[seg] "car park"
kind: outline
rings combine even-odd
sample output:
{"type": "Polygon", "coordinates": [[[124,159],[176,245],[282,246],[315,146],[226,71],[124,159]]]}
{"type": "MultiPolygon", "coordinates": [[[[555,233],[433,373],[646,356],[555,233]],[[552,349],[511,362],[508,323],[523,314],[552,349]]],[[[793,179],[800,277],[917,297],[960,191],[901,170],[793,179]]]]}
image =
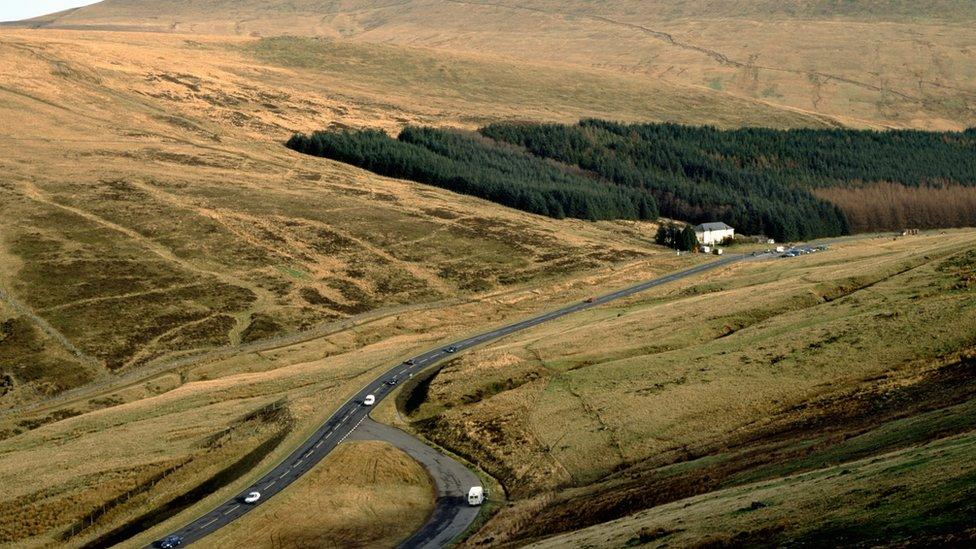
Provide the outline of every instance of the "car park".
{"type": "Polygon", "coordinates": [[[183,540],[180,536],[176,535],[171,535],[159,540],[156,544],[156,546],[161,549],[172,549],[182,544],[183,540]]]}
{"type": "Polygon", "coordinates": [[[374,395],[373,394],[369,394],[364,398],[363,403],[364,406],[373,406],[375,403],[376,399],[374,395]]]}
{"type": "Polygon", "coordinates": [[[260,492],[254,491],[248,493],[243,500],[243,502],[249,504],[253,504],[260,500],[261,496],[260,492]]]}

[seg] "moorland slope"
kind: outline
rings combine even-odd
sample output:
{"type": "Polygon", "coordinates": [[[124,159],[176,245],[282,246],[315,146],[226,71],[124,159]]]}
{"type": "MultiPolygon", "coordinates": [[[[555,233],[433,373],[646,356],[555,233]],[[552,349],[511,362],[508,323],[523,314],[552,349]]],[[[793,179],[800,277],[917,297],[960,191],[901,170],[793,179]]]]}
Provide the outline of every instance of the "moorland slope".
{"type": "Polygon", "coordinates": [[[853,240],[814,255],[756,263],[744,263],[541,326],[455,359],[421,389],[411,411],[414,426],[439,443],[476,462],[501,481],[514,502],[497,514],[468,544],[519,544],[591,526],[579,532],[551,539],[546,544],[610,546],[644,543],[678,545],[772,543],[923,543],[931,538],[966,539],[971,536],[973,464],[962,457],[972,448],[976,387],[972,374],[974,333],[961,327],[976,324],[973,296],[976,241],[971,230],[899,239],[871,238],[853,240]]]}
{"type": "Polygon", "coordinates": [[[590,70],[509,65],[491,57],[432,55],[429,50],[353,44],[337,47],[300,40],[256,41],[250,38],[0,28],[0,160],[0,365],[3,371],[0,477],[8,489],[0,505],[0,543],[21,545],[82,544],[125,525],[152,523],[208,495],[218,498],[235,489],[234,480],[277,458],[370,375],[405,353],[457,334],[534,311],[568,284],[586,284],[625,272],[651,275],[689,262],[648,245],[654,224],[560,221],[530,215],[434,188],[380,177],[341,164],[301,156],[283,147],[291,133],[324,127],[398,127],[409,123],[469,126],[488,120],[551,116],[566,121],[597,114],[634,119],[655,111],[691,122],[725,118],[733,126],[755,117],[781,127],[817,123],[818,119],[743,100],[736,108],[708,92],[655,92],[676,86],[617,78],[617,94],[604,94],[608,81],[590,70]],[[683,95],[680,112],[664,98],[683,95]]]}
{"type": "Polygon", "coordinates": [[[976,79],[973,44],[976,9],[965,0],[838,2],[823,0],[700,2],[622,0],[596,3],[576,0],[539,0],[531,2],[472,0],[398,1],[366,0],[272,2],[108,0],[99,4],[33,21],[32,25],[72,28],[125,28],[171,32],[249,36],[303,35],[345,38],[361,42],[424,46],[447,52],[489,53],[524,63],[549,63],[597,68],[606,72],[709,89],[730,97],[748,98],[784,108],[825,115],[853,125],[962,129],[976,123],[973,105],[976,79]]]}
{"type": "Polygon", "coordinates": [[[827,15],[807,10],[754,21],[714,10],[712,19],[673,4],[666,31],[652,27],[659,12],[625,7],[598,15],[549,1],[523,7],[452,2],[331,2],[326,12],[285,11],[303,2],[141,2],[116,0],[0,30],[0,329],[3,414],[0,418],[0,543],[25,546],[82,545],[114,529],[135,524],[149,528],[142,542],[165,530],[153,517],[183,523],[217,500],[221,502],[282,456],[339,403],[404,354],[550,306],[701,261],[648,245],[654,224],[545,219],[427,186],[375,176],[355,168],[290,152],[282,145],[293,133],[329,128],[379,128],[393,132],[409,124],[473,128],[499,120],[530,119],[573,123],[580,118],[772,127],[872,126],[960,127],[972,123],[972,28],[964,5],[948,21],[931,10],[880,20],[875,12],[827,15]]]}

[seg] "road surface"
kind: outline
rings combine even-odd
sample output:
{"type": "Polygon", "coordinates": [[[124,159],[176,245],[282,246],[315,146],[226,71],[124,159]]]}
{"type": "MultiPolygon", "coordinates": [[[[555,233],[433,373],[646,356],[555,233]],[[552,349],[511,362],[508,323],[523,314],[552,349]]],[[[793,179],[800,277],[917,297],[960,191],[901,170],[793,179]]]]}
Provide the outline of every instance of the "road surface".
{"type": "Polygon", "coordinates": [[[171,534],[182,537],[184,545],[198,541],[264,503],[313,467],[366,422],[373,436],[403,448],[425,466],[437,483],[438,499],[433,516],[424,527],[404,542],[403,547],[443,547],[457,535],[465,531],[477,515],[477,511],[467,507],[465,500],[467,489],[479,483],[474,475],[459,473],[464,466],[426,446],[420,441],[408,444],[404,442],[405,433],[393,428],[383,429],[368,419],[369,407],[363,406],[362,401],[369,394],[375,395],[377,404],[397,387],[384,382],[395,378],[398,382],[434,365],[458,352],[564,316],[632,295],[654,287],[749,258],[745,255],[729,255],[720,259],[639,284],[583,302],[576,303],[550,312],[430,350],[388,370],[346,401],[310,438],[274,468],[235,497],[171,534]],[[243,504],[243,498],[251,491],[259,491],[263,497],[255,504],[243,504]],[[426,452],[420,451],[417,445],[427,448],[426,452]]]}
{"type": "Polygon", "coordinates": [[[424,526],[401,544],[401,548],[436,547],[443,547],[463,533],[479,514],[479,508],[466,505],[466,496],[470,487],[482,485],[480,479],[464,465],[435,450],[416,438],[396,428],[366,419],[350,438],[361,440],[379,440],[392,444],[423,465],[431,474],[435,484],[437,495],[434,511],[424,526]]]}

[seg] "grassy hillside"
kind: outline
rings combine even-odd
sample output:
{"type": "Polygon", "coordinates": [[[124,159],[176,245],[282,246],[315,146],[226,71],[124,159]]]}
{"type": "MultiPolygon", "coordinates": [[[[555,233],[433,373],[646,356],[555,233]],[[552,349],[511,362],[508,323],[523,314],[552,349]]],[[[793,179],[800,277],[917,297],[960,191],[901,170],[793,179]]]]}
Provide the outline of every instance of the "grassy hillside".
{"type": "MultiPolygon", "coordinates": [[[[976,242],[972,230],[900,239],[869,238],[836,245],[826,252],[796,259],[742,264],[548,324],[453,360],[427,387],[427,401],[413,412],[414,424],[434,440],[468,457],[499,478],[517,502],[494,517],[470,544],[522,542],[623,517],[642,510],[640,526],[657,531],[719,534],[719,526],[675,524],[658,506],[715,491],[775,479],[776,497],[742,495],[759,488],[737,488],[735,501],[748,508],[751,496],[772,508],[754,516],[788,516],[787,499],[804,489],[801,481],[780,478],[905,449],[893,463],[909,469],[917,453],[910,450],[948,436],[970,436],[974,427],[972,363],[973,333],[960,327],[976,323],[972,291],[976,242]]],[[[890,539],[898,529],[884,530],[881,523],[894,514],[875,514],[874,497],[892,477],[854,476],[871,491],[859,493],[848,483],[828,483],[816,499],[799,499],[797,505],[811,505],[800,519],[773,526],[783,542],[818,530],[840,542],[851,522],[870,518],[879,529],[856,539],[890,539]],[[816,502],[839,500],[845,503],[844,513],[831,523],[816,513],[816,502]]],[[[966,525],[950,517],[965,517],[966,495],[951,490],[972,473],[950,467],[939,477],[926,479],[923,466],[909,473],[929,491],[910,492],[886,503],[907,522],[914,509],[932,507],[932,518],[958,534],[966,525]]],[[[920,536],[939,532],[936,522],[918,523],[897,535],[920,536]]],[[[754,523],[744,518],[734,526],[748,532],[754,523]]],[[[959,457],[967,446],[945,441],[959,457]]]]}
{"type": "Polygon", "coordinates": [[[393,546],[422,526],[434,508],[431,493],[434,489],[427,471],[407,455],[386,443],[369,441],[343,444],[325,460],[281,495],[273,499],[243,520],[236,521],[206,541],[215,546],[286,547],[344,547],[393,546]]]}
{"type": "MultiPolygon", "coordinates": [[[[529,215],[468,197],[288,152],[282,145],[291,134],[319,129],[379,127],[392,133],[407,125],[471,128],[502,120],[536,119],[568,123],[583,118],[785,128],[835,125],[959,127],[970,121],[972,31],[966,24],[844,21],[672,21],[665,36],[641,23],[459,3],[336,3],[328,14],[285,11],[302,3],[123,2],[119,0],[36,21],[37,31],[0,26],[0,340],[0,483],[0,545],[74,546],[155,524],[131,543],[144,543],[236,492],[282,457],[366,380],[409,353],[549,307],[694,264],[704,258],[677,255],[649,245],[653,223],[555,220],[529,215]],[[188,506],[179,498],[189,492],[203,502],[188,506]],[[325,38],[261,37],[295,33],[325,38]]],[[[397,535],[370,521],[362,529],[384,541],[397,535]]],[[[962,264],[946,268],[962,287],[971,279],[962,264]]],[[[600,474],[567,460],[580,478],[600,474]]],[[[508,375],[484,391],[508,387],[508,375]]],[[[598,467],[619,465],[599,454],[598,467]]],[[[969,245],[955,233],[949,245],[969,245]]],[[[923,254],[942,254],[936,244],[923,254]]]]}
{"type": "MultiPolygon", "coordinates": [[[[4,126],[0,148],[5,179],[0,185],[0,292],[4,407],[31,401],[92,381],[108,382],[116,376],[179,361],[207,349],[245,344],[383,310],[508,287],[644,255],[644,235],[624,236],[619,227],[556,223],[433,189],[377,178],[356,170],[288,152],[281,144],[296,128],[372,124],[389,127],[404,123],[436,120],[455,125],[467,123],[448,106],[454,100],[449,83],[418,96],[372,80],[357,81],[353,70],[339,78],[311,69],[298,72],[255,62],[246,44],[129,34],[5,31],[0,51],[4,126]]],[[[493,104],[487,95],[457,107],[474,116],[518,112],[518,106],[493,104]]],[[[562,104],[567,114],[578,112],[589,92],[562,104]]],[[[529,73],[517,73],[505,88],[525,78],[526,86],[540,90],[529,73]]],[[[604,104],[608,112],[627,112],[622,104],[604,104]]],[[[344,49],[345,58],[355,60],[355,47],[344,49]]],[[[369,47],[362,58],[378,58],[369,47]]]]}
{"type": "MultiPolygon", "coordinates": [[[[6,488],[0,503],[0,544],[28,546],[77,545],[176,513],[175,524],[243,485],[228,483],[242,473],[245,481],[282,455],[369,376],[407,353],[491,322],[503,322],[538,309],[552,293],[625,276],[648,276],[695,261],[649,246],[654,224],[560,221],[529,215],[427,186],[383,178],[346,166],[289,152],[282,144],[293,132],[314,128],[379,126],[393,130],[407,123],[471,126],[468,115],[484,120],[541,114],[569,121],[595,109],[633,119],[643,112],[642,83],[633,83],[631,99],[599,102],[595,85],[563,98],[547,95],[545,83],[588,73],[566,69],[511,70],[489,59],[484,95],[460,100],[445,76],[442,87],[408,90],[361,75],[354,68],[302,69],[256,58],[251,39],[192,37],[154,34],[2,29],[0,44],[0,170],[0,367],[3,373],[0,422],[0,478],[6,488]],[[519,89],[522,84],[535,96],[524,105],[493,99],[492,90],[519,89]],[[184,510],[178,495],[188,492],[212,499],[184,510]]],[[[719,110],[736,120],[751,110],[728,111],[721,102],[704,100],[685,115],[708,119],[719,110]]],[[[362,62],[377,63],[382,47],[362,47],[362,62]]],[[[798,125],[807,118],[786,113],[783,125],[798,125]]],[[[756,116],[780,112],[754,103],[756,116]]],[[[296,56],[305,43],[297,40],[290,51],[296,56]]],[[[357,45],[342,54],[353,61],[357,45]]],[[[417,53],[417,67],[431,58],[417,53]]]]}
{"type": "Polygon", "coordinates": [[[976,534],[972,527],[975,470],[971,458],[976,436],[971,432],[867,458],[783,478],[719,491],[678,501],[607,523],[535,543],[531,547],[583,547],[741,545],[820,545],[828,541],[851,545],[887,544],[966,545],[972,543],[976,534]]]}
{"type": "Polygon", "coordinates": [[[851,125],[959,129],[976,124],[973,106],[976,77],[973,45],[976,8],[964,0],[925,2],[894,0],[838,2],[824,0],[683,2],[674,0],[603,2],[597,3],[574,0],[538,0],[530,2],[467,0],[404,3],[369,0],[267,2],[111,0],[34,23],[42,25],[150,29],[162,32],[256,36],[294,35],[344,37],[360,42],[432,47],[443,52],[489,53],[521,63],[541,63],[596,68],[609,73],[712,90],[728,98],[749,98],[789,110],[825,115],[851,125]]]}

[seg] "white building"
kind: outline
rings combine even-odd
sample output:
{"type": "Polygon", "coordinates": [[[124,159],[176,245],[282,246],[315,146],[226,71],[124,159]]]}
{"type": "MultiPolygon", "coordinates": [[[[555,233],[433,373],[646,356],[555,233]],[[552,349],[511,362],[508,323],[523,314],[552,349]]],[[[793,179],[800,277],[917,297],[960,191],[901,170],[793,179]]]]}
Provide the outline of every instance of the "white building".
{"type": "Polygon", "coordinates": [[[699,242],[703,245],[713,245],[718,244],[728,238],[734,237],[734,229],[723,222],[714,222],[697,225],[693,227],[699,242]]]}

